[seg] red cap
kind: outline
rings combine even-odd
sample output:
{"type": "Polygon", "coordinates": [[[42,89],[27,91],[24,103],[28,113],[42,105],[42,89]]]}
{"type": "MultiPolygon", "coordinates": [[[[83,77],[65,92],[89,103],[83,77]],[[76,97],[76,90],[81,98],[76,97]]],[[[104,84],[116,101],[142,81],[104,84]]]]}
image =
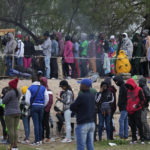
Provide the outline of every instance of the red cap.
{"type": "Polygon", "coordinates": [[[15,89],[17,88],[18,83],[19,79],[17,78],[13,80],[12,80],[8,83],[10,87],[11,87],[15,89]]]}

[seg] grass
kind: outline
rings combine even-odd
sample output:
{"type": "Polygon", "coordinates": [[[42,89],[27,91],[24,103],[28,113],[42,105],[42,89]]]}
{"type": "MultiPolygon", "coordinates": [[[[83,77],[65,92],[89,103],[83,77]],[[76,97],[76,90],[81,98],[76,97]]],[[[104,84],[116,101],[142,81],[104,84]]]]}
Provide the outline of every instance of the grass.
{"type": "MultiPolygon", "coordinates": [[[[115,143],[118,145],[114,147],[109,146],[108,143],[109,143],[108,141],[104,141],[95,143],[95,150],[150,150],[150,145],[148,144],[143,145],[139,144],[135,145],[129,145],[129,142],[128,141],[120,140],[114,140],[116,141],[112,141],[110,142],[115,143]]],[[[67,144],[62,144],[57,142],[53,142],[55,143],[45,144],[40,147],[36,147],[24,145],[19,145],[19,150],[76,150],[76,146],[75,143],[67,144]]],[[[0,145],[0,150],[7,150],[7,145],[0,145]]]]}

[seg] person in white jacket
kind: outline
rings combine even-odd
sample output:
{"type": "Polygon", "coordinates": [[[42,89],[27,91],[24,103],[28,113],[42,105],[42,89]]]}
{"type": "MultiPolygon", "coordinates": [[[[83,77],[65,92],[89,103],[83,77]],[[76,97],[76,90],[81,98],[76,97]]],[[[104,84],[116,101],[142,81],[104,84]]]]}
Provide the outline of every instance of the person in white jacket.
{"type": "Polygon", "coordinates": [[[132,59],[133,49],[133,44],[131,40],[129,38],[127,33],[123,33],[122,35],[123,37],[122,42],[121,49],[125,51],[130,60],[132,59]]]}
{"type": "Polygon", "coordinates": [[[23,66],[23,62],[24,52],[24,44],[21,39],[22,39],[22,35],[18,35],[16,36],[17,38],[17,46],[15,54],[15,60],[16,66],[23,66]]]}

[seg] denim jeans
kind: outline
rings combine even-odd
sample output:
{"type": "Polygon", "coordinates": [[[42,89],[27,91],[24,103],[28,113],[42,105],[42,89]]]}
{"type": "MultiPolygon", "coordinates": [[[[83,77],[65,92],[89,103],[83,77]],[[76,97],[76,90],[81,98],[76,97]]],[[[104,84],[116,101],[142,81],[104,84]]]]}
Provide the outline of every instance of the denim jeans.
{"type": "Polygon", "coordinates": [[[30,130],[30,117],[24,116],[22,116],[22,119],[25,133],[25,140],[29,140],[30,130]]]}
{"type": "Polygon", "coordinates": [[[31,109],[31,114],[33,122],[34,128],[35,142],[43,141],[42,140],[42,135],[43,131],[42,127],[42,123],[44,110],[44,106],[39,105],[39,107],[37,104],[36,106],[32,106],[31,109]]]}
{"type": "Polygon", "coordinates": [[[12,69],[12,56],[6,56],[5,60],[7,67],[6,75],[8,75],[8,77],[10,73],[10,69],[12,69]]]}
{"type": "Polygon", "coordinates": [[[49,80],[50,76],[50,56],[45,56],[44,60],[45,62],[46,72],[46,76],[49,80]]]}
{"type": "Polygon", "coordinates": [[[107,134],[107,139],[110,139],[110,128],[111,114],[108,114],[104,116],[100,111],[99,116],[99,140],[103,139],[102,138],[102,133],[104,125],[104,121],[105,122],[107,134]]]}
{"type": "Polygon", "coordinates": [[[85,150],[85,145],[87,148],[87,150],[94,150],[94,143],[93,145],[94,139],[95,124],[94,122],[92,123],[87,123],[79,125],[77,125],[76,130],[77,146],[77,150],[85,150]]]}
{"type": "Polygon", "coordinates": [[[71,112],[68,108],[68,110],[64,111],[64,115],[66,127],[66,137],[67,139],[71,139],[71,112]]]}
{"type": "Polygon", "coordinates": [[[16,57],[15,60],[16,65],[18,66],[22,66],[23,68],[23,57],[16,57]]]}
{"type": "Polygon", "coordinates": [[[128,115],[127,111],[121,111],[121,113],[119,121],[120,129],[119,130],[119,134],[120,138],[128,138],[128,115]]]}

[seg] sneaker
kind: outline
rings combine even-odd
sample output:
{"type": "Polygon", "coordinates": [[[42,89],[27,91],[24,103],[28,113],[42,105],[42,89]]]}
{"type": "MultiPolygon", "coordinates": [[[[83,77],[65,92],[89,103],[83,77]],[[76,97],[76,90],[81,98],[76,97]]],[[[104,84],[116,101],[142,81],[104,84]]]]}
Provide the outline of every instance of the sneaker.
{"type": "Polygon", "coordinates": [[[45,143],[50,143],[50,139],[47,138],[45,141],[45,143]]]}
{"type": "Polygon", "coordinates": [[[43,142],[41,141],[37,142],[40,144],[38,145],[42,145],[43,142]]]}
{"type": "Polygon", "coordinates": [[[145,142],[143,141],[140,142],[142,143],[140,144],[145,145],[145,142]]]}
{"type": "Polygon", "coordinates": [[[0,144],[7,144],[7,140],[2,139],[0,142],[0,144]]]}
{"type": "Polygon", "coordinates": [[[38,142],[35,142],[31,143],[31,146],[39,146],[41,144],[38,142]]]}
{"type": "Polygon", "coordinates": [[[21,141],[21,144],[29,144],[31,142],[28,140],[23,140],[25,141],[21,141]]]}
{"type": "Polygon", "coordinates": [[[137,141],[131,141],[130,144],[137,144],[137,141]]]}
{"type": "Polygon", "coordinates": [[[67,138],[64,139],[60,142],[65,143],[71,143],[73,141],[70,139],[65,139],[67,138]]]}

